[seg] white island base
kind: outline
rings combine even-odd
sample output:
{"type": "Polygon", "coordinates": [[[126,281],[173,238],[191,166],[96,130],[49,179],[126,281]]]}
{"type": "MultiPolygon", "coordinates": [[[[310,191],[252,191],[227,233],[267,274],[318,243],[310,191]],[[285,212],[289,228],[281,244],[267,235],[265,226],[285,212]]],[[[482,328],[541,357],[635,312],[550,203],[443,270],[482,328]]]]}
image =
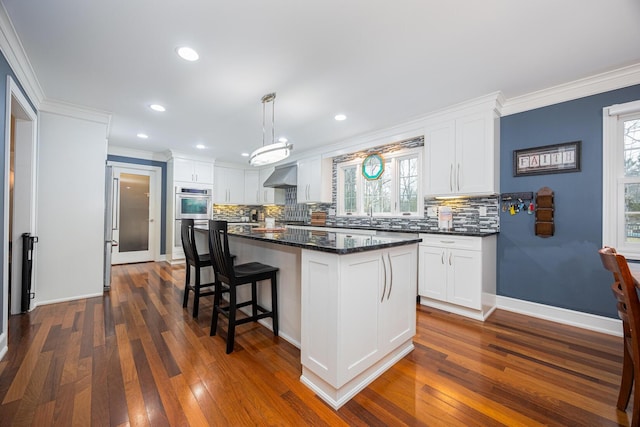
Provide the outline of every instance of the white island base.
{"type": "Polygon", "coordinates": [[[346,254],[338,254],[302,249],[302,323],[301,360],[303,367],[301,381],[313,390],[334,409],[339,408],[414,348],[412,340],[416,329],[417,244],[346,254]]]}

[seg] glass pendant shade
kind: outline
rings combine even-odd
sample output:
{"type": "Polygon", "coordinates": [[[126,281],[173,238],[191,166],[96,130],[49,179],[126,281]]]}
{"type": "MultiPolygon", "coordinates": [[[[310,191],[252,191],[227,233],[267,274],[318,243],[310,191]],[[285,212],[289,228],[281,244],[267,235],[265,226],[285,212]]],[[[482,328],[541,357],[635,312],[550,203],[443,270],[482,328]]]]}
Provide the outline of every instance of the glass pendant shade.
{"type": "Polygon", "coordinates": [[[254,166],[261,166],[277,162],[288,157],[293,145],[287,142],[283,143],[278,142],[266,145],[255,150],[250,157],[250,164],[254,166]]]}
{"type": "Polygon", "coordinates": [[[275,128],[274,124],[275,108],[275,93],[265,94],[262,98],[263,110],[263,146],[253,151],[250,156],[249,163],[253,166],[261,166],[266,165],[280,161],[288,157],[293,147],[292,143],[284,142],[275,142],[275,128]],[[272,103],[272,117],[271,126],[272,140],[271,144],[265,145],[265,105],[268,103],[272,103]]]}

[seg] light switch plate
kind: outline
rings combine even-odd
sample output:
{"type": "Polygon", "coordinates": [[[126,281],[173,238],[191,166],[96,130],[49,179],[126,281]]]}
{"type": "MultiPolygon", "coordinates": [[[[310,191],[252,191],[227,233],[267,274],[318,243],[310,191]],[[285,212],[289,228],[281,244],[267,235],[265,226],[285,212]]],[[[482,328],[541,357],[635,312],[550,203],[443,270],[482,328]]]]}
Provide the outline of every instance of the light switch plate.
{"type": "Polygon", "coordinates": [[[487,215],[487,210],[486,206],[480,206],[479,209],[479,216],[481,216],[482,217],[487,215]]]}

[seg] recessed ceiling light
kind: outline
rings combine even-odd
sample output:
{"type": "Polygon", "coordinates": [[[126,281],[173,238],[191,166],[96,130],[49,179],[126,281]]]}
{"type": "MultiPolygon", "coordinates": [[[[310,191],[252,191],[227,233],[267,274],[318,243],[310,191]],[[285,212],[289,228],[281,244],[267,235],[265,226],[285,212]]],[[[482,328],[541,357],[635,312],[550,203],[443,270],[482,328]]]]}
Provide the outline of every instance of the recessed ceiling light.
{"type": "Polygon", "coordinates": [[[206,148],[205,145],[201,144],[197,144],[196,147],[196,148],[200,149],[204,149],[206,148]]]}
{"type": "Polygon", "coordinates": [[[166,111],[165,107],[161,105],[157,104],[151,104],[149,107],[153,110],[155,111],[162,112],[166,111]]]}
{"type": "Polygon", "coordinates": [[[284,143],[288,142],[288,139],[285,137],[280,137],[278,141],[284,143]]]}
{"type": "Polygon", "coordinates": [[[250,156],[249,155],[249,153],[245,152],[241,153],[241,156],[246,157],[250,156]]]}
{"type": "Polygon", "coordinates": [[[137,137],[143,139],[147,139],[148,137],[148,135],[143,133],[139,133],[138,132],[137,137]]]}
{"type": "Polygon", "coordinates": [[[347,119],[346,115],[342,114],[338,114],[333,118],[338,121],[343,121],[347,119]]]}
{"type": "Polygon", "coordinates": [[[177,52],[180,57],[188,61],[195,61],[199,59],[199,54],[193,49],[189,47],[184,46],[177,49],[177,52]]]}

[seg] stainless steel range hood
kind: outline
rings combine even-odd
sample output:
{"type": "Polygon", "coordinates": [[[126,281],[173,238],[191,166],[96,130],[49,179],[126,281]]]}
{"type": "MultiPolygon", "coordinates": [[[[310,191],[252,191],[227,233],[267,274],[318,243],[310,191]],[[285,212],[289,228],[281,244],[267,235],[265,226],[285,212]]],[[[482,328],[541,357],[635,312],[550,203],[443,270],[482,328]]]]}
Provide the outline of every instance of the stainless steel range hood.
{"type": "Polygon", "coordinates": [[[280,188],[284,188],[293,187],[297,185],[297,164],[288,164],[276,167],[274,171],[267,179],[263,184],[264,187],[280,188]]]}

